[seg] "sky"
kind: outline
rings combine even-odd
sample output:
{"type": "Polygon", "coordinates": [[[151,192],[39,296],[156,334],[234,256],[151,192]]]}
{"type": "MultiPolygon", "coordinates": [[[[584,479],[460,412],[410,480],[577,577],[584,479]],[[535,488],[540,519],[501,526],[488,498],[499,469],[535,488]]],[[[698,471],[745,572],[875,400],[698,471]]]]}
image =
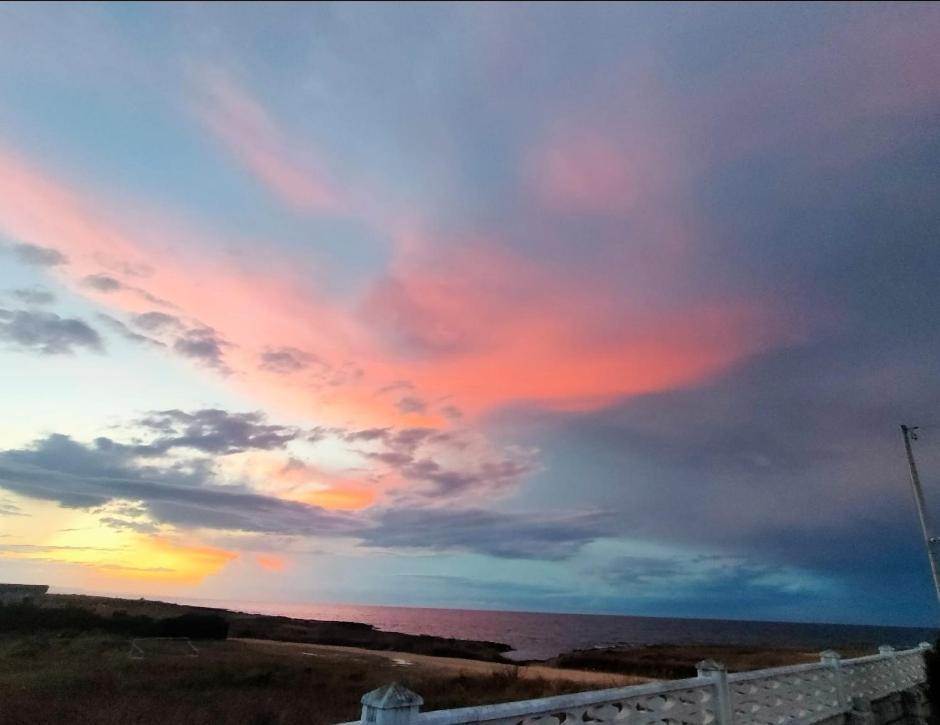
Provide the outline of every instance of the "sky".
{"type": "Polygon", "coordinates": [[[928,498],[940,503],[940,8],[931,4],[119,4],[3,3],[0,14],[0,580],[51,584],[56,590],[258,602],[329,602],[673,616],[929,625],[939,616],[914,509],[898,424],[923,425],[916,445],[928,498]]]}

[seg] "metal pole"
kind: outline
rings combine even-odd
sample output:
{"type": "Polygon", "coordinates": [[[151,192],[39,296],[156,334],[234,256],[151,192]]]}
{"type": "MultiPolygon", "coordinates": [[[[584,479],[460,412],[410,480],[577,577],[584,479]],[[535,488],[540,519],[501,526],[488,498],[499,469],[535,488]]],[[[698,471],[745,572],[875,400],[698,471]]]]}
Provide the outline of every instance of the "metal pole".
{"type": "Polygon", "coordinates": [[[913,492],[929,560],[938,602],[940,602],[940,577],[934,548],[937,541],[936,537],[932,536],[922,488],[912,449],[911,440],[917,440],[916,427],[909,427],[905,425],[900,425],[904,441],[907,458],[909,464],[912,487],[913,492]]]}

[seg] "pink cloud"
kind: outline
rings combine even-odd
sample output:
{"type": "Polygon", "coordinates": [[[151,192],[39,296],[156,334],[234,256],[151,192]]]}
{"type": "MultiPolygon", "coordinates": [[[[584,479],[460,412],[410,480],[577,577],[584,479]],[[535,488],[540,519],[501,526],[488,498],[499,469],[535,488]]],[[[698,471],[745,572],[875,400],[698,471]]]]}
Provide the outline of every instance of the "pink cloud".
{"type": "Polygon", "coordinates": [[[226,353],[230,367],[242,372],[235,384],[248,384],[256,372],[259,350],[292,340],[297,347],[316,350],[334,359],[344,359],[348,336],[343,319],[311,290],[307,278],[286,259],[253,260],[249,269],[236,259],[215,256],[205,250],[225,248],[219,241],[188,225],[173,221],[170,217],[127,205],[122,206],[86,188],[55,180],[47,171],[0,146],[0,229],[14,239],[60,250],[71,260],[58,274],[78,293],[93,297],[102,304],[137,314],[155,309],[147,294],[168,301],[177,308],[172,312],[190,324],[209,326],[234,345],[226,353]],[[104,268],[119,270],[115,276],[126,279],[133,270],[146,270],[145,276],[133,275],[133,288],[103,293],[82,282],[104,268]],[[315,325],[298,323],[298,318],[317,321],[315,325]]]}
{"type": "MultiPolygon", "coordinates": [[[[494,239],[445,240],[435,245],[409,227],[391,270],[377,280],[356,309],[319,297],[290,257],[251,258],[250,264],[208,253],[225,245],[166,216],[133,208],[130,222],[104,197],[57,182],[45,172],[8,151],[0,151],[0,228],[15,239],[60,249],[73,261],[62,273],[77,292],[132,313],[154,309],[140,294],[96,294],[80,281],[101,270],[102,255],[150,274],[133,278],[135,286],[172,303],[187,323],[211,327],[225,343],[222,351],[231,384],[277,410],[339,423],[445,426],[448,421],[436,410],[401,412],[395,396],[375,396],[375,389],[392,381],[409,379],[421,401],[453,396],[451,402],[471,417],[504,405],[525,402],[558,408],[583,410],[606,405],[621,397],[692,384],[784,339],[793,332],[765,302],[749,299],[717,299],[683,303],[637,298],[632,305],[616,286],[540,259],[516,256],[494,239]],[[286,345],[315,355],[324,365],[285,377],[260,368],[260,351],[286,345]]],[[[689,262],[677,251],[677,263],[656,268],[647,287],[680,285],[689,262]]]]}
{"type": "MultiPolygon", "coordinates": [[[[655,301],[635,305],[623,304],[615,288],[543,262],[519,258],[489,242],[478,240],[462,245],[446,244],[446,254],[406,260],[388,277],[377,282],[362,308],[362,316],[375,330],[384,351],[380,356],[389,373],[409,374],[427,394],[453,394],[460,408],[477,414],[512,402],[528,402],[556,408],[584,410],[604,406],[621,397],[688,385],[714,374],[741,359],[794,337],[795,327],[763,300],[729,298],[683,303],[655,301]]],[[[665,271],[654,268],[659,278],[651,283],[665,285],[681,280],[682,268],[665,271]]]]}
{"type": "Polygon", "coordinates": [[[304,150],[305,146],[289,139],[260,103],[238,86],[232,78],[217,71],[203,73],[202,97],[195,107],[196,114],[205,126],[241,164],[278,198],[292,209],[303,212],[338,212],[346,206],[346,201],[326,172],[322,162],[311,158],[304,150]]]}
{"type": "Polygon", "coordinates": [[[565,212],[627,212],[635,206],[645,181],[642,172],[627,156],[621,148],[598,135],[585,134],[581,136],[548,143],[536,150],[529,162],[530,182],[538,199],[550,209],[565,212]]]}

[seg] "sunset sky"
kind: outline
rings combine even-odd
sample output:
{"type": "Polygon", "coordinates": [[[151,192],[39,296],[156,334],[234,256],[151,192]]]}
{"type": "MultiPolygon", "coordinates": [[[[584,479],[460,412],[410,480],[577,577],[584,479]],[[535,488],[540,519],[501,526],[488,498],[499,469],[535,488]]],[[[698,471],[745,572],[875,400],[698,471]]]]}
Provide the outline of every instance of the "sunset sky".
{"type": "Polygon", "coordinates": [[[0,581],[48,583],[58,590],[259,602],[327,602],[935,625],[938,613],[909,488],[898,423],[924,424],[918,447],[928,497],[940,503],[940,12],[931,4],[369,5],[4,3],[0,16],[0,581]]]}

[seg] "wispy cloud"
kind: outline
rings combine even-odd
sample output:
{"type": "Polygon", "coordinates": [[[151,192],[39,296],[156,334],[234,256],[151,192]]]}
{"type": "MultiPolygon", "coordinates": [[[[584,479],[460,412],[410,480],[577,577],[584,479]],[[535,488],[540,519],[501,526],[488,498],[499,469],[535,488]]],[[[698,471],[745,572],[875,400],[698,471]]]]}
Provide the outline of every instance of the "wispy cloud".
{"type": "Polygon", "coordinates": [[[43,267],[53,267],[67,264],[68,260],[66,256],[54,248],[26,243],[17,244],[12,247],[13,254],[22,262],[33,265],[43,267]]]}
{"type": "Polygon", "coordinates": [[[342,210],[345,205],[343,196],[324,170],[322,161],[314,161],[304,152],[304,144],[290,140],[263,106],[240,87],[231,76],[218,69],[212,69],[203,73],[199,91],[204,95],[194,103],[196,115],[210,132],[241,165],[252,174],[278,199],[292,209],[303,212],[334,212],[342,210]],[[307,155],[307,162],[300,161],[307,155]]]}
{"type": "Polygon", "coordinates": [[[24,304],[41,306],[53,303],[56,299],[55,295],[51,292],[45,289],[35,288],[19,288],[11,291],[10,294],[20,302],[24,304]]]}

